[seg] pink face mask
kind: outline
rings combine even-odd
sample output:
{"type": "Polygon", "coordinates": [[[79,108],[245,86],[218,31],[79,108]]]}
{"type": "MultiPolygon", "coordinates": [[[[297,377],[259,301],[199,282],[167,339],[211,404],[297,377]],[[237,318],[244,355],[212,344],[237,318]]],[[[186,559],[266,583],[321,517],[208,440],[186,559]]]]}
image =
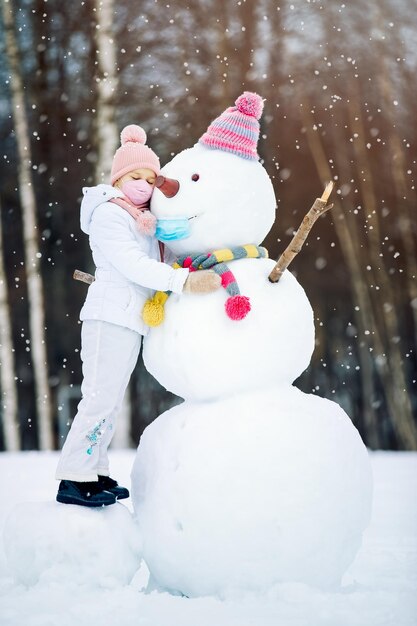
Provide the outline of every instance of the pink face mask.
{"type": "Polygon", "coordinates": [[[128,181],[122,184],[121,189],[123,193],[134,205],[138,206],[147,202],[151,198],[153,191],[153,186],[143,179],[135,180],[128,181]]]}

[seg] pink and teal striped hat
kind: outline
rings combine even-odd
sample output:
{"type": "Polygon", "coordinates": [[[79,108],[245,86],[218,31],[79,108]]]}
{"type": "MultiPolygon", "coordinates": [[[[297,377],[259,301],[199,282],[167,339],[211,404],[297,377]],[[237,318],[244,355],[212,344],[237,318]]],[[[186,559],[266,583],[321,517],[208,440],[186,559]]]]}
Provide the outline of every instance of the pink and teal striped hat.
{"type": "Polygon", "coordinates": [[[262,97],[255,93],[246,91],[236,99],[234,106],[227,109],[211,123],[207,130],[198,141],[200,143],[209,148],[227,151],[249,160],[258,160],[257,145],[260,129],[259,120],[262,114],[264,104],[262,97]]]}

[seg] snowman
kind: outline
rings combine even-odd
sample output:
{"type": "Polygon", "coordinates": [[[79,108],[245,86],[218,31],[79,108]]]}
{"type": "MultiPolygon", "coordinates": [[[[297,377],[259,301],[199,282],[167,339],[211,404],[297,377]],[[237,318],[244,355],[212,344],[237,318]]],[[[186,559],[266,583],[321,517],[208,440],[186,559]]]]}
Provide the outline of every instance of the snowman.
{"type": "Polygon", "coordinates": [[[229,591],[260,591],[282,582],[299,582],[323,588],[336,587],[357,553],[370,516],[372,483],[368,454],[358,432],[342,408],[332,401],[299,391],[292,383],[308,367],[314,346],[313,312],[304,290],[287,269],[276,285],[267,280],[274,264],[260,245],[274,223],[276,203],[272,184],[256,153],[263,102],[259,95],[246,92],[211,124],[195,146],[176,155],[163,169],[150,206],[158,221],[157,235],[178,259],[177,266],[212,269],[221,276],[222,288],[211,294],[196,295],[156,294],[143,313],[154,326],[144,344],[145,367],[165,388],[184,399],[183,403],[161,414],[143,433],[132,471],[132,497],[143,541],[144,557],[156,587],[189,596],[223,595],[229,591]]]}

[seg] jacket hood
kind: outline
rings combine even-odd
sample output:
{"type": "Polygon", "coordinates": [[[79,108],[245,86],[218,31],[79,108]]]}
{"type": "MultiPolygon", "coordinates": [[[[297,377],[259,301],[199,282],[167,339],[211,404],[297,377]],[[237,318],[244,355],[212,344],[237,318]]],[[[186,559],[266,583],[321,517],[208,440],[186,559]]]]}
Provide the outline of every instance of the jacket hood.
{"type": "Polygon", "coordinates": [[[81,229],[84,233],[89,234],[91,220],[94,211],[98,206],[107,202],[116,197],[123,197],[123,193],[118,189],[110,185],[104,184],[100,184],[92,187],[82,187],[83,196],[80,213],[80,223],[81,229]]]}

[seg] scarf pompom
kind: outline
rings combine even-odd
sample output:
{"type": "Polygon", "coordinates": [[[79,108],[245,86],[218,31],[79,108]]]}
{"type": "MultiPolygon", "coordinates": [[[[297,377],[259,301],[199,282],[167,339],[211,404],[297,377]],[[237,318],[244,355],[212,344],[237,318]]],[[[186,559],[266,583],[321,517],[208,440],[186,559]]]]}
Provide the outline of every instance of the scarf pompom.
{"type": "Polygon", "coordinates": [[[148,210],[143,210],[145,211],[140,211],[136,218],[137,226],[138,224],[138,229],[140,233],[146,236],[153,236],[156,231],[156,219],[154,215],[148,210]]]}
{"type": "Polygon", "coordinates": [[[230,297],[226,301],[225,306],[226,312],[229,318],[234,321],[238,321],[244,319],[247,315],[251,309],[251,306],[249,297],[241,295],[235,295],[230,297]]]}
{"type": "Polygon", "coordinates": [[[165,292],[156,292],[153,297],[147,300],[143,308],[142,315],[143,320],[148,326],[153,327],[159,326],[163,322],[165,314],[164,307],[165,303],[168,298],[168,294],[165,292]]]}
{"type": "Polygon", "coordinates": [[[125,210],[135,219],[137,228],[140,233],[146,236],[153,236],[156,231],[156,219],[149,209],[148,203],[144,203],[143,205],[132,205],[126,198],[116,197],[111,199],[112,203],[116,204],[125,210]]]}

